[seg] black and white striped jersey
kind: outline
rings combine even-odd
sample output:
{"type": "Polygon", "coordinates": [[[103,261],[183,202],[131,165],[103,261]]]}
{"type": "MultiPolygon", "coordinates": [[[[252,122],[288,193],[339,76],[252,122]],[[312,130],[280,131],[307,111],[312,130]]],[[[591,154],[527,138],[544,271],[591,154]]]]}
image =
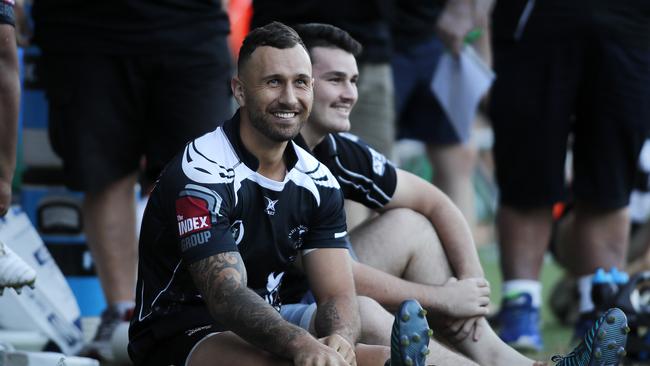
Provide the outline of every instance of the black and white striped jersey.
{"type": "Polygon", "coordinates": [[[313,154],[317,159],[328,167],[340,185],[345,199],[353,200],[373,209],[380,209],[390,201],[395,191],[397,183],[396,168],[385,156],[372,148],[355,135],[348,133],[339,133],[335,134],[328,134],[324,140],[314,148],[313,154]]]}
{"type": "Polygon", "coordinates": [[[339,185],[327,167],[292,141],[284,152],[288,171],[283,182],[271,180],[257,173],[258,161],[243,145],[239,136],[239,113],[214,131],[192,141],[168,165],[158,181],[145,210],[139,246],[139,263],[135,313],[130,328],[130,352],[141,353],[151,340],[176,333],[195,326],[213,323],[204,302],[195,286],[187,269],[189,264],[221,252],[239,251],[247,268],[248,286],[277,308],[282,304],[278,294],[282,278],[301,251],[322,248],[346,248],[346,228],[342,194],[339,185]]]}

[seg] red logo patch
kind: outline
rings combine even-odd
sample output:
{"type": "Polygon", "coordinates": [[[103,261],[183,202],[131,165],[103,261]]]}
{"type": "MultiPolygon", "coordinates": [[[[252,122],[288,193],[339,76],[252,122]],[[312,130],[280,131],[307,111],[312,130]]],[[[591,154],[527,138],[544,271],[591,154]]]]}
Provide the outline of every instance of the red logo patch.
{"type": "Polygon", "coordinates": [[[176,211],[179,237],[183,237],[196,232],[206,230],[211,228],[210,214],[206,201],[200,198],[190,196],[186,196],[176,200],[176,211]]]}

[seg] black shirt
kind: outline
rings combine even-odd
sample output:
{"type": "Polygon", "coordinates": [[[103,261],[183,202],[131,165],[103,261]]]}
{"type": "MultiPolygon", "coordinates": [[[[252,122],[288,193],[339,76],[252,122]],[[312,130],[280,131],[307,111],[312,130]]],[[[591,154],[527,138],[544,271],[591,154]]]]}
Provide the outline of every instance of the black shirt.
{"type": "Polygon", "coordinates": [[[357,59],[361,62],[385,63],[390,61],[391,50],[390,31],[388,21],[394,0],[332,0],[328,1],[318,0],[253,0],[254,9],[251,27],[253,28],[265,25],[273,21],[279,21],[289,25],[314,22],[333,24],[347,31],[358,41],[362,44],[364,49],[362,55],[357,59]]]}
{"type": "Polygon", "coordinates": [[[396,5],[395,14],[392,19],[391,23],[391,27],[395,48],[401,50],[406,49],[415,44],[431,38],[436,33],[436,23],[446,0],[399,0],[396,5]]]}
{"type": "Polygon", "coordinates": [[[213,44],[229,33],[229,22],[219,0],[122,0],[100,1],[72,0],[35,0],[32,12],[35,22],[35,43],[48,50],[55,51],[76,52],[83,50],[105,53],[150,53],[168,51],[211,51],[213,44]]]}
{"type": "Polygon", "coordinates": [[[239,136],[239,118],[237,113],[234,118],[212,132],[190,142],[182,153],[173,159],[163,173],[150,197],[143,219],[139,248],[139,263],[135,313],[131,322],[129,350],[134,360],[145,355],[155,341],[197,326],[215,323],[219,326],[219,319],[212,320],[187,268],[189,264],[221,252],[239,251],[246,266],[249,287],[279,310],[282,300],[278,293],[285,271],[289,270],[300,251],[321,248],[347,248],[345,218],[342,195],[337,182],[327,168],[295,143],[290,142],[285,152],[288,172],[283,182],[273,181],[257,173],[258,160],[244,148],[239,136]]]}

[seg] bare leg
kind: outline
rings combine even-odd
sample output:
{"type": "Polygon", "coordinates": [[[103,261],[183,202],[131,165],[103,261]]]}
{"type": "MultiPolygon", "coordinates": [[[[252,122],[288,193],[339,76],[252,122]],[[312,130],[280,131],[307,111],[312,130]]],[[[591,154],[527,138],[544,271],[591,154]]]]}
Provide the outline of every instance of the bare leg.
{"type": "Polygon", "coordinates": [[[117,302],[134,300],[137,259],[137,246],[135,228],[134,186],[137,174],[133,173],[111,184],[101,191],[86,194],[83,205],[83,209],[85,224],[85,232],[107,303],[112,304],[117,302]]]}
{"type": "Polygon", "coordinates": [[[609,268],[613,266],[624,268],[626,261],[626,254],[629,238],[629,217],[627,208],[612,210],[606,210],[598,209],[577,203],[575,211],[575,245],[569,245],[567,249],[569,255],[565,258],[574,275],[579,276],[593,273],[599,267],[609,268]]]}
{"type": "Polygon", "coordinates": [[[550,236],[552,222],[551,207],[538,209],[520,210],[504,205],[499,209],[498,220],[498,227],[501,258],[501,267],[504,280],[517,279],[525,279],[538,280],[543,262],[543,258],[546,251],[550,236]]]}
{"type": "MultiPolygon", "coordinates": [[[[293,365],[289,360],[282,359],[270,353],[255,347],[231,332],[225,332],[209,336],[200,342],[190,355],[187,362],[187,366],[215,366],[219,365],[266,366],[274,366],[293,365]]],[[[356,346],[357,365],[362,366],[383,366],[390,357],[390,348],[382,346],[373,346],[361,344],[356,346]]]]}
{"type": "MultiPolygon", "coordinates": [[[[401,209],[389,211],[368,222],[351,232],[351,242],[361,262],[368,264],[376,268],[411,281],[424,284],[442,284],[449,278],[451,271],[442,247],[429,221],[421,215],[410,210],[401,209]],[[382,255],[388,252],[392,255],[382,255]]],[[[500,339],[483,319],[483,331],[479,341],[475,342],[469,338],[455,346],[459,351],[481,365],[532,365],[533,361],[523,356],[504,343],[500,339]]],[[[452,357],[459,357],[448,351],[439,351],[438,348],[446,350],[443,346],[431,341],[431,355],[440,354],[445,358],[449,352],[452,357]]],[[[370,312],[372,309],[363,309],[362,312],[370,312]]],[[[444,364],[442,360],[437,360],[438,364],[444,364]]]]}
{"type": "Polygon", "coordinates": [[[430,160],[434,167],[435,171],[433,183],[449,196],[451,199],[459,208],[468,222],[470,227],[474,232],[476,222],[475,213],[474,190],[472,181],[472,177],[478,153],[475,147],[467,144],[455,144],[457,145],[435,146],[427,146],[427,152],[430,160]]]}
{"type": "Polygon", "coordinates": [[[353,247],[360,261],[373,267],[396,276],[415,282],[425,284],[443,284],[452,274],[443,249],[431,224],[424,216],[407,209],[393,209],[367,222],[350,232],[350,239],[353,247]]]}

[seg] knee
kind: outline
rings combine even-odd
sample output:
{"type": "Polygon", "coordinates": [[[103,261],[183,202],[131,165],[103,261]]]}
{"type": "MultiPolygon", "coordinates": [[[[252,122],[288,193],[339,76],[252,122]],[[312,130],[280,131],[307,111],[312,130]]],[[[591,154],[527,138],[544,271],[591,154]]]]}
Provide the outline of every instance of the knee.
{"type": "Polygon", "coordinates": [[[359,341],[366,344],[383,345],[390,346],[390,334],[392,326],[393,316],[389,313],[377,302],[371,298],[364,296],[358,296],[358,301],[361,324],[361,333],[359,341]]]}
{"type": "Polygon", "coordinates": [[[400,228],[408,236],[404,238],[404,245],[413,245],[416,252],[420,250],[422,245],[433,245],[439,247],[440,243],[438,236],[430,220],[423,215],[411,209],[405,208],[398,208],[392,209],[382,215],[388,215],[389,220],[396,228],[400,228]]]}

